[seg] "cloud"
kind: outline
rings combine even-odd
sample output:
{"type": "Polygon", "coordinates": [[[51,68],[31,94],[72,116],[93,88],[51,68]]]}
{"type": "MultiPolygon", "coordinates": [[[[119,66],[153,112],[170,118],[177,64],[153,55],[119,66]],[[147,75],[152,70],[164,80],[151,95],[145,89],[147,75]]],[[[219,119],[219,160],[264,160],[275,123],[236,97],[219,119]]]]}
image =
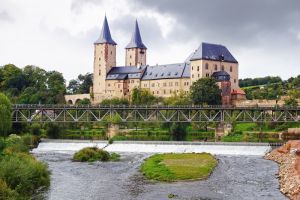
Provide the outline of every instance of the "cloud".
{"type": "Polygon", "coordinates": [[[2,28],[0,34],[0,66],[9,63],[14,63],[21,67],[30,64],[35,64],[50,70],[62,71],[67,80],[74,78],[80,73],[84,73],[93,71],[93,43],[99,36],[105,12],[108,18],[112,36],[117,43],[117,64],[121,66],[125,63],[125,53],[124,49],[131,37],[135,19],[138,19],[143,41],[148,48],[147,57],[149,64],[160,64],[181,62],[203,42],[217,43],[226,45],[240,63],[240,77],[253,77],[271,75],[279,75],[286,78],[300,74],[300,69],[297,60],[300,50],[300,23],[298,23],[300,16],[300,1],[296,0],[283,1],[279,0],[254,0],[250,1],[230,0],[214,0],[210,1],[198,0],[162,0],[158,1],[144,0],[124,0],[120,1],[110,0],[47,0],[43,1],[29,0],[20,1],[16,0],[0,0],[0,21],[2,28]]]}
{"type": "Polygon", "coordinates": [[[5,11],[0,11],[0,21],[14,22],[13,21],[15,20],[5,11]]]}

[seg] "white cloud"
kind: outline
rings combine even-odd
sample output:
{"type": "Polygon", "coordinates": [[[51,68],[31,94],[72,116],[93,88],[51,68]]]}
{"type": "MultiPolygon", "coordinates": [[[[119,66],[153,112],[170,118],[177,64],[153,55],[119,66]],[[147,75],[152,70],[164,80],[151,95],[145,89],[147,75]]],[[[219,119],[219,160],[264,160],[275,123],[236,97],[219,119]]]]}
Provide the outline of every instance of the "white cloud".
{"type": "MultiPolygon", "coordinates": [[[[107,14],[113,38],[118,43],[117,50],[117,61],[118,65],[124,65],[124,48],[130,39],[134,21],[135,18],[141,19],[140,26],[144,42],[148,48],[148,52],[147,59],[149,64],[157,64],[181,62],[200,44],[202,37],[201,33],[194,33],[191,38],[183,37],[179,39],[176,37],[179,33],[183,35],[186,27],[180,24],[176,16],[158,11],[151,8],[137,6],[134,1],[128,0],[119,1],[111,0],[100,1],[92,0],[87,1],[79,0],[47,0],[42,1],[38,0],[1,0],[0,5],[0,12],[14,20],[6,21],[0,20],[1,29],[0,34],[0,66],[9,63],[13,63],[20,67],[31,64],[37,65],[49,70],[56,70],[62,72],[67,80],[74,78],[80,73],[92,72],[93,66],[93,43],[99,35],[105,13],[107,14]],[[147,24],[142,24],[143,21],[150,21],[158,31],[152,33],[147,24]],[[122,27],[116,26],[116,22],[122,23],[122,27]],[[132,18],[132,23],[127,20],[132,18]]],[[[280,49],[276,51],[276,55],[282,55],[282,57],[274,56],[274,50],[271,54],[270,46],[253,49],[242,48],[237,46],[230,47],[231,44],[226,44],[240,62],[240,77],[274,75],[280,75],[286,78],[294,74],[296,60],[288,52],[282,53],[280,49]]],[[[222,41],[222,35],[217,42],[222,41]]],[[[300,40],[299,32],[296,37],[300,40]]]]}

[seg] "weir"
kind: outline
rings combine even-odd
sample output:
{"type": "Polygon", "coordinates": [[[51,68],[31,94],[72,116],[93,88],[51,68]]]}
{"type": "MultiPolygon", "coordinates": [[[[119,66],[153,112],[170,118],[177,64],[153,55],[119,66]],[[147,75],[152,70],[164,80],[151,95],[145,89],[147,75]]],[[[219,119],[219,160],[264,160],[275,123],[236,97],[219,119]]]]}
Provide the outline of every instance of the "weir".
{"type": "Polygon", "coordinates": [[[271,150],[271,146],[267,143],[221,143],[215,142],[217,143],[209,142],[211,143],[199,142],[157,142],[153,141],[149,142],[123,141],[116,141],[112,144],[109,144],[105,141],[95,141],[63,140],[43,140],[36,149],[32,149],[34,153],[47,152],[73,153],[85,147],[91,147],[96,146],[100,148],[104,148],[110,152],[117,152],[140,153],[198,153],[205,152],[217,155],[241,155],[260,156],[264,155],[271,150]]]}

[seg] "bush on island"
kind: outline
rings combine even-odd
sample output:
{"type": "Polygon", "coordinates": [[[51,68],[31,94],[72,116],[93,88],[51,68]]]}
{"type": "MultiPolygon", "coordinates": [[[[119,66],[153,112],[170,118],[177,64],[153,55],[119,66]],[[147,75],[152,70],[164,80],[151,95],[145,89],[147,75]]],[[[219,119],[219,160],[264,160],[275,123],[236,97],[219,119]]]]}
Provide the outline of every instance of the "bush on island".
{"type": "Polygon", "coordinates": [[[119,155],[115,153],[109,154],[110,153],[102,149],[95,147],[87,147],[85,148],[84,148],[74,154],[73,159],[75,161],[84,162],[103,161],[115,161],[119,160],[120,156],[119,155]]]}

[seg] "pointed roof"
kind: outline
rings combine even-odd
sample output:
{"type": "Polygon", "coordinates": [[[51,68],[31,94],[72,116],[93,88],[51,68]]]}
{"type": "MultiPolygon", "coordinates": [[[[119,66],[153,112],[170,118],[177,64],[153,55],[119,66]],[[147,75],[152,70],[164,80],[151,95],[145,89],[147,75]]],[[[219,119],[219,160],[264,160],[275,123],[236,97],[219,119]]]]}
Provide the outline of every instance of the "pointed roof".
{"type": "Polygon", "coordinates": [[[100,36],[94,43],[95,44],[103,44],[107,43],[113,45],[117,45],[117,43],[113,40],[111,36],[109,27],[106,16],[105,16],[104,20],[103,25],[100,36]]]}
{"type": "Polygon", "coordinates": [[[131,40],[127,46],[125,47],[126,49],[131,48],[136,48],[147,49],[147,48],[143,43],[141,37],[139,28],[137,20],[136,20],[134,32],[132,36],[131,40]]]}
{"type": "Polygon", "coordinates": [[[206,43],[202,43],[196,51],[189,57],[190,61],[195,60],[205,59],[206,60],[212,60],[219,61],[221,60],[225,62],[229,62],[238,63],[237,61],[226,47],[222,45],[206,43]]]}

